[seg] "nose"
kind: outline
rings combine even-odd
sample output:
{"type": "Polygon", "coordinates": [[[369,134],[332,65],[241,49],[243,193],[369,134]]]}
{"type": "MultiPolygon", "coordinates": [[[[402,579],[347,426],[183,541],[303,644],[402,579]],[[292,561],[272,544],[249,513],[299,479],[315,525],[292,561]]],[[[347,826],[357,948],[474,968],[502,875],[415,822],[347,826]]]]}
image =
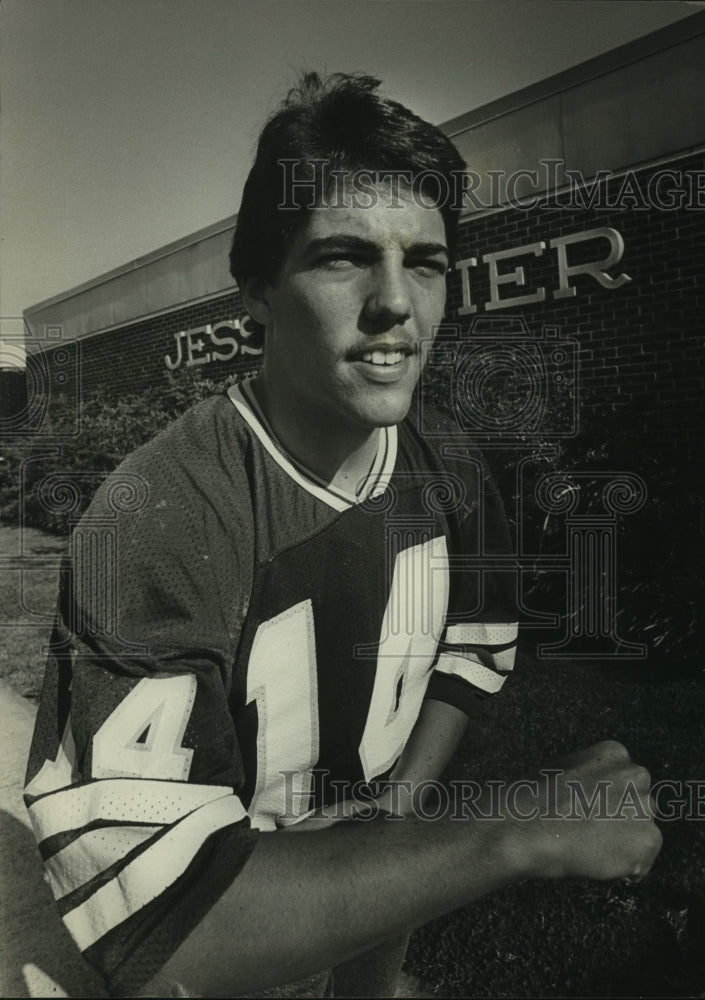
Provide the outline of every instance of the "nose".
{"type": "Polygon", "coordinates": [[[409,319],[412,313],[412,306],[409,285],[409,276],[401,262],[387,260],[378,262],[371,270],[369,286],[365,302],[364,313],[367,320],[375,325],[401,325],[409,319]]]}

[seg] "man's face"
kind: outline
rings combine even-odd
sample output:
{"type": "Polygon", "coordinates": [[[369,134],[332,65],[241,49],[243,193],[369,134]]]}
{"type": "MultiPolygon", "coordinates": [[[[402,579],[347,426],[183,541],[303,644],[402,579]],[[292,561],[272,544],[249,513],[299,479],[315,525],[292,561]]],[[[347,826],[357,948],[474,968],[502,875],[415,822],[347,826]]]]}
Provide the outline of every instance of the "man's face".
{"type": "Polygon", "coordinates": [[[316,419],[333,434],[396,424],[406,415],[422,366],[422,343],[432,337],[443,316],[445,301],[445,276],[448,260],[443,219],[439,211],[418,206],[407,192],[399,191],[394,208],[387,186],[377,186],[377,202],[371,207],[355,207],[346,199],[347,208],[329,206],[311,211],[293,237],[288,254],[274,286],[266,286],[257,318],[267,326],[264,375],[269,395],[290,420],[300,420],[303,427],[316,419]]]}

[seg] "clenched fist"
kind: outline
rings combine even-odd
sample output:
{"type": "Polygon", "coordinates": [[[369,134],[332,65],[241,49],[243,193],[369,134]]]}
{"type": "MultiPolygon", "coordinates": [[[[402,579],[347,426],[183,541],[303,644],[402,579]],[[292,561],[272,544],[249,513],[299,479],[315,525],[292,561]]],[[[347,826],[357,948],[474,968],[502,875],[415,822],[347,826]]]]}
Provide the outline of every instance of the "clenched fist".
{"type": "Polygon", "coordinates": [[[603,880],[622,877],[636,880],[648,873],[661,847],[662,837],[653,820],[654,810],[650,795],[650,776],[648,771],[631,760],[625,747],[615,741],[606,741],[559,759],[552,768],[543,770],[536,785],[537,795],[531,821],[536,864],[533,874],[543,877],[579,877],[603,880]]]}

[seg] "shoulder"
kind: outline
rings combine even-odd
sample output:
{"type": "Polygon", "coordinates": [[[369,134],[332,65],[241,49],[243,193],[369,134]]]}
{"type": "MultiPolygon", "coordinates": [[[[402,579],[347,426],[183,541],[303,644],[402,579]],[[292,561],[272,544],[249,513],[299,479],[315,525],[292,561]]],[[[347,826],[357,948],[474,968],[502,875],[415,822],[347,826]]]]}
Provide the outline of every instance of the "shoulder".
{"type": "Polygon", "coordinates": [[[208,509],[227,514],[229,520],[235,514],[246,517],[251,506],[246,457],[249,444],[247,428],[226,396],[216,396],[196,404],[146,443],[136,449],[109,475],[97,494],[87,513],[113,515],[122,513],[151,514],[177,522],[181,516],[208,509]]]}
{"type": "Polygon", "coordinates": [[[89,568],[102,578],[114,572],[121,622],[135,634],[152,636],[154,642],[196,642],[197,635],[204,649],[235,634],[250,584],[253,558],[253,502],[247,475],[247,438],[242,436],[241,422],[228,399],[215,397],[194,406],[130,456],[105,480],[72,537],[68,553],[75,569],[71,584],[83,607],[91,608],[104,597],[86,591],[89,568]]]}
{"type": "Polygon", "coordinates": [[[191,407],[148,442],[134,451],[118,468],[143,470],[160,465],[159,458],[168,459],[175,471],[204,468],[219,469],[229,471],[241,464],[242,452],[245,442],[243,436],[244,426],[243,422],[226,396],[218,395],[207,399],[191,407]]]}

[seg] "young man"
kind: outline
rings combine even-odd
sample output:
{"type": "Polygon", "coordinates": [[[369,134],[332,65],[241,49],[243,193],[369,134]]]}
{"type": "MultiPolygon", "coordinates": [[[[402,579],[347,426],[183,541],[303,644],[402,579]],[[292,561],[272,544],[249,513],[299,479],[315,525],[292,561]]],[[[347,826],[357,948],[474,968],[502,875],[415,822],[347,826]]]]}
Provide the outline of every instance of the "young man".
{"type": "Polygon", "coordinates": [[[372,78],[309,75],[265,127],[243,198],[230,262],[250,315],[265,331],[265,362],[258,377],[196,407],[126,461],[100,492],[74,536],[28,773],[26,800],[62,917],[87,959],[102,969],[114,994],[233,996],[289,983],[288,995],[391,995],[409,930],[511,881],[531,877],[639,877],[650,868],[661,842],[649,815],[648,776],[617,743],[600,744],[563,762],[564,773],[516,786],[491,805],[496,820],[481,819],[484,800],[429,821],[419,817],[418,783],[440,777],[482,695],[498,691],[512,662],[517,633],[503,574],[461,560],[505,551],[506,531],[500,505],[480,456],[465,445],[444,449],[426,440],[407,416],[428,345],[444,315],[446,270],[454,252],[458,205],[437,195],[453,189],[465,165],[443,133],[378,94],[372,78]],[[629,791],[634,805],[620,821],[564,819],[572,780],[589,800],[601,782],[613,806],[629,791]],[[92,541],[106,525],[116,539],[115,563],[97,563],[92,541]],[[119,493],[128,484],[142,497],[131,507],[119,493]],[[377,818],[361,815],[376,798],[377,818]]]}

